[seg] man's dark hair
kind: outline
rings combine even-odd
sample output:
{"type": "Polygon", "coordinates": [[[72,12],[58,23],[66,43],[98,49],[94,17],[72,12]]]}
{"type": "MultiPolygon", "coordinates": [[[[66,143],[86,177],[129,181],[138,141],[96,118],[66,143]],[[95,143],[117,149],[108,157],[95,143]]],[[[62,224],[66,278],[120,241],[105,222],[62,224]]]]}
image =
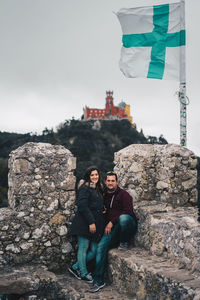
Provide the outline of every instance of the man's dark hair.
{"type": "Polygon", "coordinates": [[[108,171],[107,173],[106,171],[106,178],[107,180],[107,176],[115,176],[117,182],[118,178],[116,172],[112,171],[108,171]]]}

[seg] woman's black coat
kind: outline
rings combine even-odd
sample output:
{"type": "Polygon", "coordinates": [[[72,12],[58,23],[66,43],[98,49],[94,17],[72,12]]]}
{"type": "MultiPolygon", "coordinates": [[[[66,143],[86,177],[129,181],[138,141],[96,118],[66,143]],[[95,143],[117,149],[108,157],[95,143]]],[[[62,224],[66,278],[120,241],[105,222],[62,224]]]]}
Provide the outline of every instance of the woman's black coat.
{"type": "Polygon", "coordinates": [[[80,188],[78,195],[77,202],[78,209],[72,222],[69,233],[72,235],[75,235],[85,237],[92,241],[97,242],[100,240],[104,232],[105,223],[103,213],[103,197],[99,195],[95,188],[85,185],[80,188]],[[95,223],[96,227],[96,233],[89,233],[89,225],[95,223]]]}

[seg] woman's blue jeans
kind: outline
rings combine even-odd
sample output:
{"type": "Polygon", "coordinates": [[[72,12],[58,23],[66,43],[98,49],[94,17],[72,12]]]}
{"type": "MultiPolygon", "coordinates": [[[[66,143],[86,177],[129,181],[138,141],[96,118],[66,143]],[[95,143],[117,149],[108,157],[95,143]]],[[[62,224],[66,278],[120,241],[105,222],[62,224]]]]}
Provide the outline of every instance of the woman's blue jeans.
{"type": "Polygon", "coordinates": [[[98,244],[94,242],[92,242],[86,238],[84,237],[78,236],[78,245],[77,262],[71,267],[75,270],[79,269],[81,276],[82,277],[84,277],[87,273],[88,275],[87,267],[86,263],[94,258],[96,255],[97,246],[98,244]],[[89,248],[89,252],[88,250],[89,248]]]}
{"type": "Polygon", "coordinates": [[[104,235],[98,244],[98,246],[96,252],[96,264],[95,269],[93,275],[94,283],[102,284],[104,280],[103,279],[105,269],[107,262],[107,258],[108,250],[112,248],[114,246],[119,242],[129,242],[136,232],[137,228],[137,224],[131,216],[127,214],[124,214],[119,217],[117,224],[112,228],[111,233],[107,235],[105,233],[104,235]]]}

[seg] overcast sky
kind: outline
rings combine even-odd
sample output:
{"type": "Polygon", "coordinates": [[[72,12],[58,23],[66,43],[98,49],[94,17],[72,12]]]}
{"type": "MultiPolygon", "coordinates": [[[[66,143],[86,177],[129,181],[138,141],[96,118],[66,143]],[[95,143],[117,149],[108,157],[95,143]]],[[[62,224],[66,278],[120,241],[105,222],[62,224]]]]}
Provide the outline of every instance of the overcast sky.
{"type": "MultiPolygon", "coordinates": [[[[178,82],[149,79],[126,79],[118,67],[121,45],[121,28],[117,18],[113,13],[124,7],[133,7],[147,5],[177,2],[173,0],[78,0],[0,0],[0,100],[1,106],[0,131],[17,132],[21,133],[32,132],[41,133],[45,127],[56,129],[56,126],[68,119],[81,117],[84,106],[103,108],[105,104],[106,90],[112,90],[114,94],[114,101],[116,105],[122,100],[131,105],[131,114],[138,130],[143,129],[145,135],[160,136],[162,133],[169,143],[179,143],[179,125],[180,121],[179,114],[180,108],[176,93],[180,87],[178,82]]],[[[186,60],[187,94],[190,99],[190,104],[187,108],[188,118],[188,142],[187,147],[200,156],[200,138],[199,131],[200,127],[199,108],[199,60],[200,52],[199,29],[200,21],[199,17],[200,5],[200,0],[186,0],[186,23],[187,37],[186,60]]]]}

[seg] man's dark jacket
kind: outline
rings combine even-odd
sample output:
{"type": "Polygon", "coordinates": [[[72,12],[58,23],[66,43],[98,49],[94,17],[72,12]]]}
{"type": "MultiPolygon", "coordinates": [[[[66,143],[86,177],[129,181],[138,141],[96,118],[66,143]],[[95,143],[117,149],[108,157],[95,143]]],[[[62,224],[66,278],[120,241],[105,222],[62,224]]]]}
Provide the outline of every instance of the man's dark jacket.
{"type": "Polygon", "coordinates": [[[110,193],[106,192],[104,196],[104,203],[106,210],[106,222],[107,224],[110,220],[114,226],[117,222],[120,215],[125,214],[131,215],[137,224],[137,219],[135,214],[133,210],[133,200],[129,193],[119,187],[118,187],[116,191],[114,193],[110,193]]]}

